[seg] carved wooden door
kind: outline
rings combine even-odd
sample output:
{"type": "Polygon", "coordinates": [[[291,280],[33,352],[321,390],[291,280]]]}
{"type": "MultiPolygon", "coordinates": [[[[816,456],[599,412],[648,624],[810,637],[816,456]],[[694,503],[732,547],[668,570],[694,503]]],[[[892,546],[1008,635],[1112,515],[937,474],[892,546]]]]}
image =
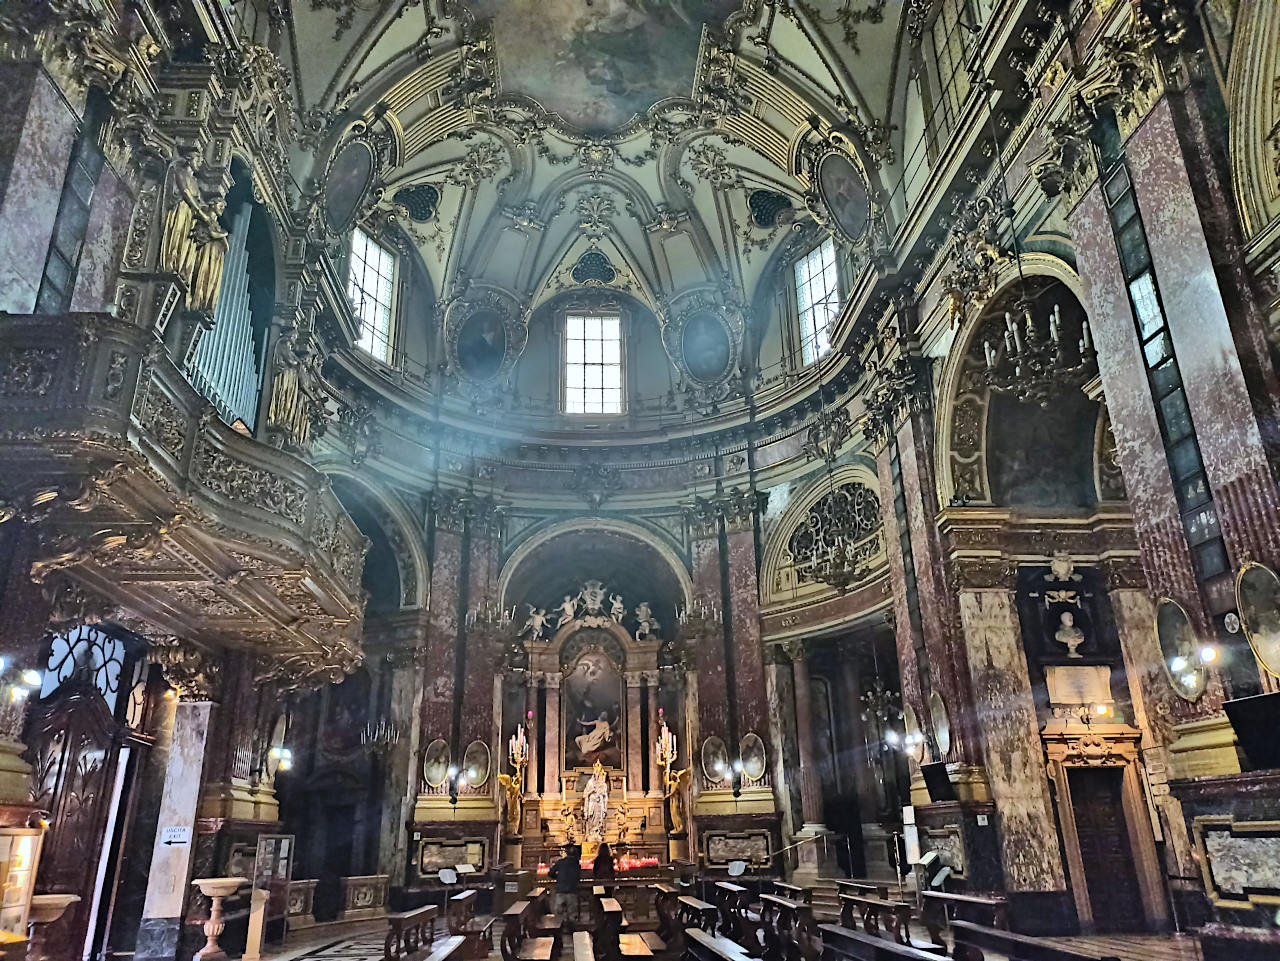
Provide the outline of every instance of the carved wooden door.
{"type": "Polygon", "coordinates": [[[37,893],[73,893],[82,899],[68,908],[60,920],[49,925],[45,933],[46,955],[51,958],[80,959],[95,898],[95,886],[114,792],[116,768],[126,730],[115,721],[101,694],[89,684],[65,684],[49,700],[34,707],[27,735],[28,753],[33,769],[33,801],[49,812],[49,823],[36,882],[37,893]]]}
{"type": "Polygon", "coordinates": [[[1122,800],[1122,768],[1071,768],[1069,775],[1072,805],[1096,930],[1101,933],[1141,930],[1145,928],[1145,918],[1122,800]]]}

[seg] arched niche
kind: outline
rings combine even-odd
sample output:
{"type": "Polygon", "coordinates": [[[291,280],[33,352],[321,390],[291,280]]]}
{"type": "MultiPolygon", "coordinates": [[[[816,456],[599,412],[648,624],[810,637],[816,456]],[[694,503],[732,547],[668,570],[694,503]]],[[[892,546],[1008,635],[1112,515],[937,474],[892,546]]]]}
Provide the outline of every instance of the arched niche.
{"type": "Polygon", "coordinates": [[[428,562],[412,516],[395,498],[375,489],[348,472],[327,468],[335,494],[362,533],[371,540],[371,546],[366,557],[362,585],[369,595],[368,608],[369,613],[386,613],[425,607],[430,579],[428,562]]]}
{"type": "Polygon", "coordinates": [[[621,593],[629,613],[642,601],[648,602],[668,635],[674,632],[674,608],[691,603],[692,587],[689,573],[682,559],[666,542],[638,525],[600,518],[586,518],[555,524],[531,535],[513,550],[502,568],[497,589],[504,608],[518,607],[517,619],[526,612],[523,605],[533,603],[555,614],[554,608],[565,595],[575,596],[587,580],[601,580],[609,594],[621,593]]]}
{"type": "Polygon", "coordinates": [[[1246,240],[1262,235],[1280,216],[1280,169],[1277,165],[1276,127],[1280,122],[1280,101],[1275,97],[1274,82],[1280,71],[1280,5],[1268,0],[1242,0],[1236,22],[1227,81],[1227,96],[1230,119],[1229,142],[1232,181],[1246,240]]]}
{"type": "MultiPolygon", "coordinates": [[[[809,599],[825,598],[835,591],[822,582],[798,580],[790,547],[794,536],[833,490],[852,486],[862,488],[878,504],[880,487],[876,473],[866,464],[848,464],[833,469],[829,474],[824,470],[792,499],[774,527],[765,548],[762,561],[761,589],[764,606],[809,599]]],[[[858,542],[866,551],[869,558],[867,576],[850,588],[855,588],[882,575],[887,563],[882,522],[878,522],[874,528],[868,527],[865,537],[858,542]]]]}
{"type": "Polygon", "coordinates": [[[1034,315],[1041,323],[1056,304],[1060,308],[1062,336],[1075,342],[1086,317],[1077,276],[1057,258],[1034,254],[1024,256],[1021,277],[1015,264],[1003,266],[995,295],[960,328],[948,354],[939,387],[936,472],[940,505],[997,505],[1035,511],[1080,509],[1123,497],[1123,487],[1114,464],[1114,444],[1102,406],[1077,388],[1066,389],[1044,406],[989,389],[982,381],[988,344],[1000,357],[1004,349],[1005,312],[1018,316],[1020,301],[1030,301],[1034,315]]]}

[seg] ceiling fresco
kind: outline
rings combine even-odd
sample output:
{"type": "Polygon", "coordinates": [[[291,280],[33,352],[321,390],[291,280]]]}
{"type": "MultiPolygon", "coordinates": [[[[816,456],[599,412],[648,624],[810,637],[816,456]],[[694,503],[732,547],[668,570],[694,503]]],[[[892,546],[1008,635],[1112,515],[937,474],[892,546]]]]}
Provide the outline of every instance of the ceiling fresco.
{"type": "Polygon", "coordinates": [[[478,19],[491,21],[501,75],[502,92],[530,97],[574,127],[590,134],[616,130],[663,98],[691,95],[703,25],[717,27],[740,6],[737,0],[470,0],[468,7],[478,19]]]}

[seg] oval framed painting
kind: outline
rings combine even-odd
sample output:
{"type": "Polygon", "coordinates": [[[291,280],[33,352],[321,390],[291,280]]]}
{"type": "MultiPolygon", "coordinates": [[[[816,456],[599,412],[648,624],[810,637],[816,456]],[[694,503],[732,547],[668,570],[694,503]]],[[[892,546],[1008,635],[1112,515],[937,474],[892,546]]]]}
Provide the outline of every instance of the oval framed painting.
{"type": "Polygon", "coordinates": [[[325,174],[323,186],[326,228],[335,235],[345,233],[353,224],[375,179],[377,164],[373,148],[367,141],[358,138],[347,141],[337,149],[325,174]]]}
{"type": "Polygon", "coordinates": [[[437,738],[429,743],[424,752],[423,769],[423,775],[425,783],[432,788],[438,788],[444,785],[449,778],[450,752],[448,744],[443,738],[437,738]]]}
{"type": "Polygon", "coordinates": [[[1236,580],[1236,592],[1237,606],[1243,630],[1256,658],[1264,669],[1275,676],[1280,677],[1280,577],[1271,569],[1255,562],[1249,562],[1241,567],[1236,580]]]}
{"type": "Polygon", "coordinates": [[[730,332],[715,310],[703,308],[694,311],[685,321],[681,336],[681,356],[691,377],[704,386],[719,383],[728,375],[732,362],[733,346],[730,332]]]}
{"type": "Polygon", "coordinates": [[[814,179],[818,194],[828,213],[830,223],[849,243],[857,243],[863,240],[870,222],[872,209],[870,191],[867,181],[860,168],[846,152],[833,149],[825,152],[818,160],[814,179]]]}
{"type": "Polygon", "coordinates": [[[728,779],[729,775],[728,751],[724,741],[718,736],[712,735],[704,740],[701,752],[701,759],[704,775],[710,783],[719,783],[728,779]]]}
{"type": "Polygon", "coordinates": [[[508,340],[505,318],[498,310],[487,306],[482,306],[470,312],[460,324],[455,349],[457,368],[462,375],[473,381],[484,382],[494,379],[501,371],[507,354],[508,340]]]}
{"type": "Polygon", "coordinates": [[[1199,645],[1194,626],[1185,610],[1176,600],[1166,597],[1158,600],[1155,628],[1165,671],[1175,692],[1185,700],[1196,701],[1203,694],[1207,684],[1208,672],[1199,655],[1199,645]]]}

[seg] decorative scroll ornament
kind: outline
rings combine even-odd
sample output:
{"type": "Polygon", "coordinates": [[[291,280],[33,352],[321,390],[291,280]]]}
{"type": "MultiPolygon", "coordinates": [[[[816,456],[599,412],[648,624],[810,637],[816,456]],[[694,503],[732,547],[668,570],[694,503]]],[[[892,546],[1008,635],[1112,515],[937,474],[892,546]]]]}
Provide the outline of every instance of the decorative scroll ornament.
{"type": "Polygon", "coordinates": [[[697,497],[691,505],[686,505],[684,509],[687,518],[696,535],[700,537],[712,536],[717,532],[721,521],[725,523],[726,529],[731,533],[745,530],[751,527],[757,512],[764,512],[770,494],[766,491],[753,492],[736,487],[707,498],[697,497]]]}
{"type": "Polygon", "coordinates": [[[839,455],[839,451],[852,433],[852,426],[847,408],[841,407],[833,409],[824,407],[819,413],[813,424],[808,428],[806,440],[802,448],[808,459],[820,459],[827,463],[833,463],[839,455]]]}
{"type": "Polygon", "coordinates": [[[661,334],[665,351],[682,376],[687,403],[692,406],[705,407],[727,399],[734,391],[734,375],[737,370],[745,325],[741,309],[704,291],[679,300],[676,311],[664,310],[661,334]]]}
{"type": "Polygon", "coordinates": [[[798,582],[822,582],[842,592],[866,579],[883,549],[879,500],[875,493],[860,483],[850,482],[837,487],[811,507],[806,517],[791,535],[788,546],[798,582]]]}
{"type": "Polygon", "coordinates": [[[509,297],[495,290],[484,290],[463,300],[454,301],[447,309],[445,324],[445,347],[450,369],[464,394],[474,399],[488,396],[511,370],[524,350],[528,337],[528,313],[509,297]]]}
{"type": "Polygon", "coordinates": [[[221,665],[213,656],[176,637],[152,638],[152,646],[149,656],[150,660],[159,666],[165,679],[177,692],[180,699],[186,701],[212,701],[218,699],[221,682],[221,665]]]}
{"type": "Polygon", "coordinates": [[[870,387],[866,395],[866,417],[861,425],[873,448],[883,449],[907,412],[918,412],[927,409],[931,402],[931,384],[928,359],[912,355],[905,355],[890,363],[884,364],[870,372],[870,387]]]}
{"type": "Polygon", "coordinates": [[[994,196],[984,193],[966,204],[959,221],[953,228],[952,268],[942,277],[942,287],[949,297],[949,317],[953,323],[964,317],[971,308],[979,309],[996,293],[998,268],[1009,260],[1009,254],[1002,243],[1001,221],[1009,215],[994,196]]]}
{"type": "Polygon", "coordinates": [[[565,483],[565,489],[581,495],[592,510],[597,510],[614,493],[622,489],[623,485],[620,471],[616,468],[605,464],[594,463],[575,467],[571,476],[565,483]]]}

